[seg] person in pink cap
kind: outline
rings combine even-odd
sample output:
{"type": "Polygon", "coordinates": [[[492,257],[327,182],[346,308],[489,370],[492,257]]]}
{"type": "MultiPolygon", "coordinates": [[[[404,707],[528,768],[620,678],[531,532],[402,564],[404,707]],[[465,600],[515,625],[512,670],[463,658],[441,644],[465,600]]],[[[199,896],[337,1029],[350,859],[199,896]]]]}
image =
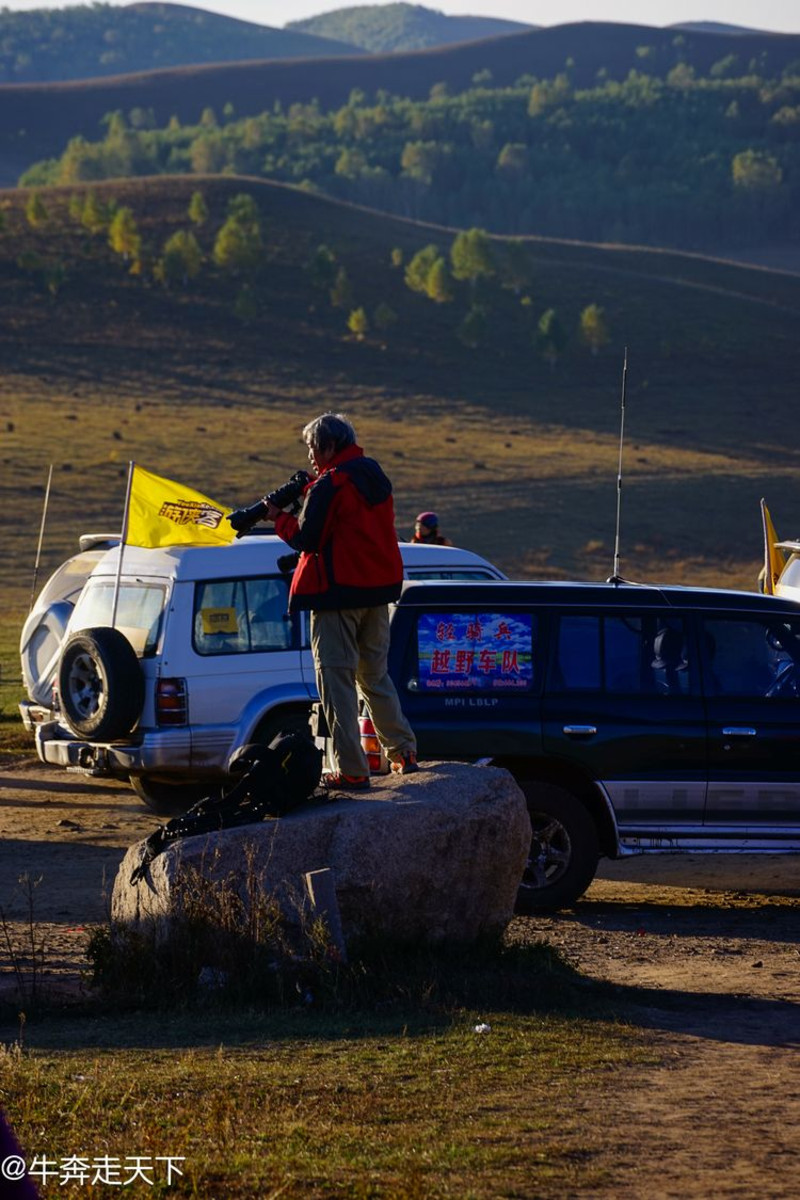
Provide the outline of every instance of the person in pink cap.
{"type": "Polygon", "coordinates": [[[421,544],[431,544],[449,546],[453,545],[452,541],[438,532],[439,520],[437,514],[431,510],[419,514],[415,521],[415,530],[411,542],[421,544]]]}

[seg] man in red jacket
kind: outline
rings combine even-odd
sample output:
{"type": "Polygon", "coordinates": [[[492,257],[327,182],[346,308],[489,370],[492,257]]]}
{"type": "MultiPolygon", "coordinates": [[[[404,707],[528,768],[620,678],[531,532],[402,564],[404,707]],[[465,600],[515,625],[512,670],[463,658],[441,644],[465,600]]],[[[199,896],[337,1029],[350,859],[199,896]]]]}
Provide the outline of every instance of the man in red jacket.
{"type": "Polygon", "coordinates": [[[319,695],[332,740],[336,769],[323,775],[325,786],[351,790],[369,789],[369,767],[361,744],[358,721],[359,692],[364,698],[378,736],[396,773],[406,774],[417,770],[416,741],[387,670],[389,635],[388,603],[399,598],[404,570],[396,536],[391,483],[375,460],[365,457],[350,422],[340,414],[326,413],[309,423],[302,432],[317,478],[307,485],[297,518],[269,504],[267,513],[280,537],[301,554],[290,586],[289,611],[311,611],[311,641],[319,695]]]}

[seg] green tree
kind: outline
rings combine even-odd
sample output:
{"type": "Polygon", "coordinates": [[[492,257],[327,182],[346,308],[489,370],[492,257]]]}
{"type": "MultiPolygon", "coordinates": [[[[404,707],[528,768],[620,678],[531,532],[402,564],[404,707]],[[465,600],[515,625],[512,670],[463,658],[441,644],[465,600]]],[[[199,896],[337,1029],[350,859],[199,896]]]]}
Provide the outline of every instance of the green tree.
{"type": "Polygon", "coordinates": [[[528,108],[528,116],[537,117],[549,111],[564,106],[572,97],[572,88],[567,74],[561,73],[552,80],[548,81],[540,81],[534,84],[530,92],[528,108]]]}
{"type": "Polygon", "coordinates": [[[351,312],[348,318],[347,324],[350,331],[360,342],[364,338],[369,329],[369,323],[367,315],[363,307],[359,307],[351,312]]]}
{"type": "Polygon", "coordinates": [[[258,227],[260,230],[261,222],[260,210],[256,201],[250,193],[239,193],[230,199],[227,208],[227,215],[244,226],[258,227]]]}
{"type": "Polygon", "coordinates": [[[553,370],[566,344],[566,336],[556,310],[551,308],[545,311],[539,319],[536,335],[536,345],[539,352],[553,370]]]}
{"type": "Polygon", "coordinates": [[[192,195],[188,209],[188,215],[191,221],[198,227],[202,226],[208,219],[209,215],[209,211],[202,192],[196,190],[192,195]]]}
{"type": "Polygon", "coordinates": [[[25,212],[26,219],[30,227],[35,229],[40,228],[46,224],[49,218],[48,211],[43,201],[39,192],[33,191],[30,195],[26,203],[25,212]]]}
{"type": "Polygon", "coordinates": [[[438,304],[449,303],[453,298],[452,278],[445,259],[440,256],[433,263],[427,277],[425,291],[429,298],[438,304]]]}
{"type": "Polygon", "coordinates": [[[230,216],[220,229],[215,240],[213,251],[214,262],[222,268],[235,274],[254,272],[261,262],[263,246],[259,229],[250,224],[243,224],[230,216]]]}
{"type": "Polygon", "coordinates": [[[768,152],[749,149],[737,154],[732,160],[732,174],[734,185],[738,188],[753,192],[765,192],[775,190],[781,185],[783,173],[778,161],[768,152]]]}
{"type": "Polygon", "coordinates": [[[327,291],[333,287],[337,271],[337,261],[334,253],[326,244],[320,244],[313,253],[307,265],[307,269],[314,287],[327,291]]]}
{"type": "Polygon", "coordinates": [[[105,206],[94,189],[90,189],[86,194],[81,214],[81,223],[91,234],[98,234],[108,227],[108,214],[105,206]]]}
{"type": "Polygon", "coordinates": [[[353,302],[353,290],[346,270],[342,265],[337,271],[333,284],[330,290],[330,304],[335,308],[351,309],[353,302]]]}
{"type": "Polygon", "coordinates": [[[136,106],[130,110],[128,115],[130,126],[134,129],[156,129],[156,124],[155,112],[152,107],[146,109],[140,106],[136,106]]]}
{"type": "Polygon", "coordinates": [[[457,332],[460,341],[474,350],[485,341],[488,327],[488,312],[484,305],[474,304],[470,308],[460,325],[457,332]]]}
{"type": "Polygon", "coordinates": [[[396,323],[398,319],[396,312],[385,302],[380,302],[376,308],[373,315],[373,324],[376,329],[382,332],[386,331],[396,323]]]}
{"type": "Polygon", "coordinates": [[[458,234],[451,245],[450,254],[453,275],[456,279],[469,281],[473,290],[479,278],[492,276],[496,269],[490,240],[484,230],[476,228],[458,234]]]}
{"type": "Polygon", "coordinates": [[[399,268],[403,265],[404,259],[404,253],[402,249],[398,247],[392,248],[390,259],[392,268],[399,268]]]}
{"type": "Polygon", "coordinates": [[[432,267],[440,256],[439,248],[434,244],[429,244],[414,255],[405,269],[404,277],[407,286],[413,291],[425,294],[427,290],[427,281],[432,267]]]}
{"type": "Polygon", "coordinates": [[[121,255],[126,263],[139,258],[141,247],[141,239],[131,208],[122,205],[116,212],[110,224],[108,240],[111,248],[117,253],[121,255]]]}
{"type": "Polygon", "coordinates": [[[498,174],[509,179],[519,179],[524,177],[528,172],[530,160],[530,154],[526,143],[506,143],[502,148],[497,159],[496,169],[498,174]]]}
{"type": "Polygon", "coordinates": [[[189,154],[192,172],[196,174],[219,174],[229,165],[229,149],[224,137],[221,133],[215,131],[202,133],[192,141],[189,150],[189,154]]]}
{"type": "Polygon", "coordinates": [[[590,347],[592,355],[596,356],[601,348],[609,342],[609,334],[604,309],[593,302],[583,310],[580,317],[580,336],[584,343],[590,347]]]}
{"type": "Polygon", "coordinates": [[[71,219],[76,222],[80,222],[84,200],[80,193],[75,192],[70,195],[68,206],[68,212],[71,219]]]}
{"type": "Polygon", "coordinates": [[[179,283],[184,287],[199,274],[203,259],[202,252],[193,232],[179,229],[165,243],[161,260],[161,275],[163,282],[167,285],[179,283]]]}
{"type": "Polygon", "coordinates": [[[208,129],[216,129],[218,125],[217,119],[213,107],[207,106],[202,111],[199,123],[201,127],[208,129]]]}
{"type": "Polygon", "coordinates": [[[400,163],[403,173],[411,178],[427,185],[432,183],[434,173],[441,157],[440,146],[435,142],[428,142],[417,141],[406,143],[401,154],[400,163]]]}
{"type": "Polygon", "coordinates": [[[368,165],[366,157],[360,149],[346,147],[341,151],[334,168],[334,173],[339,176],[350,179],[356,179],[363,174],[368,165]]]}

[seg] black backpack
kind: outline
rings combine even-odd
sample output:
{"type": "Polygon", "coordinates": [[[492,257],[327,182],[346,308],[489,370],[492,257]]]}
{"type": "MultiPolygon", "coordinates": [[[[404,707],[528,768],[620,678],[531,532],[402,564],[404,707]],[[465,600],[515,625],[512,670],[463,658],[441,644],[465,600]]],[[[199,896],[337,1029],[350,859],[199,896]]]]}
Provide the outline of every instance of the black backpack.
{"type": "Polygon", "coordinates": [[[316,792],[321,779],[322,755],[310,738],[302,733],[278,734],[268,747],[255,744],[243,746],[232,756],[229,766],[229,779],[220,790],[200,800],[184,814],[172,819],[147,838],[141,861],[131,874],[130,883],[135,883],[143,878],[150,863],[171,841],[260,821],[267,817],[279,818],[306,801],[316,792]]]}

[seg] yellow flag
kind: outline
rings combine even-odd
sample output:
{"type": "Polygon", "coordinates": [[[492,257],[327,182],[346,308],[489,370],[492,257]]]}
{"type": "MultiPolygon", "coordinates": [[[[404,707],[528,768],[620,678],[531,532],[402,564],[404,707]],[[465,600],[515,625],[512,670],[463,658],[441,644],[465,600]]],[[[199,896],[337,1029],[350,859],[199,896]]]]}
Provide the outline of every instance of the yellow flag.
{"type": "Polygon", "coordinates": [[[763,497],[760,501],[764,536],[764,592],[771,595],[775,593],[775,588],[786,561],[786,554],[777,547],[778,537],[763,497]]]}
{"type": "Polygon", "coordinates": [[[178,545],[219,545],[231,543],[236,532],[224,518],[232,510],[214,502],[196,490],[149,472],[134,464],[132,468],[125,540],[126,544],[143,547],[158,547],[178,545]]]}

